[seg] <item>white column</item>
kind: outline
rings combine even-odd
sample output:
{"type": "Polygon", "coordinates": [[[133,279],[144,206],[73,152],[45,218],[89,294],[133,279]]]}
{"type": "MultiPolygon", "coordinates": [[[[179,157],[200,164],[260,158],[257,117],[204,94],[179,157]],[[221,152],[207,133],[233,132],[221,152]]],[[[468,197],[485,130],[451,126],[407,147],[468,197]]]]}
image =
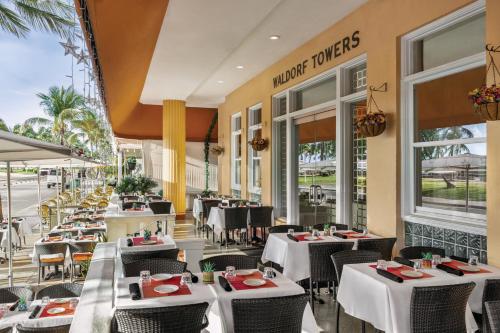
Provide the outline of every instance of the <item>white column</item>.
{"type": "Polygon", "coordinates": [[[122,181],[123,175],[123,170],[122,172],[123,166],[123,153],[120,151],[118,151],[118,183],[122,181]]]}
{"type": "Polygon", "coordinates": [[[11,186],[11,175],[10,162],[7,162],[7,192],[8,208],[7,212],[8,216],[8,250],[9,254],[8,256],[9,262],[9,266],[8,276],[9,286],[12,287],[13,285],[13,268],[12,243],[13,239],[12,234],[12,209],[11,186]]]}

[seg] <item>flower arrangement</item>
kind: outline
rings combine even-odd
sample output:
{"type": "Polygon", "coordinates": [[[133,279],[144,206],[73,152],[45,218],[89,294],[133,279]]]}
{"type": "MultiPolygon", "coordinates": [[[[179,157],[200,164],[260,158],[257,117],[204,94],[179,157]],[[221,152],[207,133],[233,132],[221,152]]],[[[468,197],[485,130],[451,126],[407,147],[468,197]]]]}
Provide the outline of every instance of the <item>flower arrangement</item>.
{"type": "Polygon", "coordinates": [[[248,142],[248,144],[252,146],[252,148],[256,151],[261,151],[267,148],[268,144],[268,140],[260,137],[254,137],[253,139],[248,142]]]}
{"type": "Polygon", "coordinates": [[[215,145],[217,146],[212,147],[210,150],[212,153],[218,156],[222,155],[224,151],[224,148],[221,146],[215,145]]]}
{"type": "Polygon", "coordinates": [[[500,92],[500,86],[497,86],[495,83],[488,87],[489,86],[484,85],[469,92],[469,99],[472,101],[474,109],[481,117],[487,120],[498,120],[499,114],[500,92]]]}
{"type": "Polygon", "coordinates": [[[203,282],[206,283],[213,283],[214,281],[214,276],[215,264],[211,262],[205,262],[203,266],[203,282]]]}
{"type": "Polygon", "coordinates": [[[364,115],[358,117],[356,123],[356,127],[359,134],[366,137],[371,137],[379,135],[385,130],[386,126],[386,117],[383,111],[379,110],[375,112],[369,112],[364,115]]]}

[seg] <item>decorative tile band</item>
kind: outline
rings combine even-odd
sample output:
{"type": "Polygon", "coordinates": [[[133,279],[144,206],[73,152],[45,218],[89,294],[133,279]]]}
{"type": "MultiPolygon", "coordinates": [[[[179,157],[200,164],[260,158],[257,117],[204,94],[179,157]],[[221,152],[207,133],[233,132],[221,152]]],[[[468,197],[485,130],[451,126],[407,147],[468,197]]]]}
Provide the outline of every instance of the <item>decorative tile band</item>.
{"type": "Polygon", "coordinates": [[[456,230],[437,227],[411,222],[405,222],[405,246],[430,246],[444,248],[447,256],[453,255],[463,257],[468,257],[472,255],[477,255],[482,263],[487,263],[487,240],[486,236],[478,235],[464,232],[456,230]]]}

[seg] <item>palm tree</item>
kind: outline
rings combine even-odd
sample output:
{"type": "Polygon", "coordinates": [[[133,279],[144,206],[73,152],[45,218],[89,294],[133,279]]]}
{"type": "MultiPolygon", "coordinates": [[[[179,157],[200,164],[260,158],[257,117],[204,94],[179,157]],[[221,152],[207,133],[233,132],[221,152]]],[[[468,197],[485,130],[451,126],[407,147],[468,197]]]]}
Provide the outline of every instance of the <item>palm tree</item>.
{"type": "Polygon", "coordinates": [[[105,130],[103,125],[97,114],[92,110],[88,109],[84,109],[77,113],[75,118],[71,122],[74,129],[81,131],[72,134],[67,140],[72,140],[77,136],[84,137],[84,142],[89,145],[92,157],[96,155],[98,146],[102,143],[103,139],[107,139],[109,137],[105,135],[105,130]]]}
{"type": "Polygon", "coordinates": [[[67,4],[60,0],[6,0],[0,2],[0,29],[20,38],[26,37],[30,29],[55,33],[63,37],[68,37],[71,29],[74,25],[73,19],[74,11],[74,7],[67,4]]]}
{"type": "Polygon", "coordinates": [[[0,130],[9,132],[10,130],[4,120],[0,118],[0,130]]]}

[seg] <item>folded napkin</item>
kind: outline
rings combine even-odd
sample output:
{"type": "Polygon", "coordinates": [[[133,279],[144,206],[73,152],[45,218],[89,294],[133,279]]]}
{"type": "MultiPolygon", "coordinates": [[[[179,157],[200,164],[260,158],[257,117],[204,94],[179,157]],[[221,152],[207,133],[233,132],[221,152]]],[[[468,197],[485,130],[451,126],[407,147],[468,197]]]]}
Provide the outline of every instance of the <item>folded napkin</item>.
{"type": "Polygon", "coordinates": [[[348,237],[347,235],[340,233],[335,232],[334,234],[333,232],[333,236],[344,239],[347,239],[348,237]]]}
{"type": "Polygon", "coordinates": [[[133,242],[132,239],[128,238],[127,241],[127,246],[132,247],[133,246],[133,242]]]}
{"type": "Polygon", "coordinates": [[[37,305],[33,310],[30,315],[29,318],[30,319],[35,319],[42,308],[40,305],[37,305]]]}
{"type": "Polygon", "coordinates": [[[451,257],[450,255],[450,259],[459,261],[461,262],[468,263],[469,259],[468,261],[468,258],[455,256],[452,255],[451,257]]]}
{"type": "Polygon", "coordinates": [[[460,270],[456,269],[443,264],[440,264],[436,266],[436,268],[444,271],[448,273],[453,274],[458,276],[462,276],[465,274],[460,270]]]}
{"type": "Polygon", "coordinates": [[[219,276],[218,279],[219,279],[219,283],[223,289],[227,291],[228,292],[232,291],[232,288],[227,280],[223,276],[219,276]]]}
{"type": "Polygon", "coordinates": [[[14,310],[18,307],[19,301],[18,299],[16,302],[9,307],[9,311],[16,311],[14,310]]]}
{"type": "Polygon", "coordinates": [[[400,257],[396,257],[395,256],[394,261],[403,265],[410,266],[408,267],[412,267],[414,266],[414,262],[405,258],[400,257]]]}
{"type": "Polygon", "coordinates": [[[398,283],[402,283],[403,281],[404,280],[400,277],[386,270],[379,269],[377,268],[376,270],[378,274],[393,281],[398,283]]]}
{"type": "Polygon", "coordinates": [[[140,300],[141,298],[141,293],[140,288],[138,283],[133,283],[129,284],[129,290],[131,297],[132,300],[140,300]]]}
{"type": "Polygon", "coordinates": [[[296,242],[300,241],[294,236],[289,234],[288,235],[287,233],[287,237],[292,240],[296,242]]]}

